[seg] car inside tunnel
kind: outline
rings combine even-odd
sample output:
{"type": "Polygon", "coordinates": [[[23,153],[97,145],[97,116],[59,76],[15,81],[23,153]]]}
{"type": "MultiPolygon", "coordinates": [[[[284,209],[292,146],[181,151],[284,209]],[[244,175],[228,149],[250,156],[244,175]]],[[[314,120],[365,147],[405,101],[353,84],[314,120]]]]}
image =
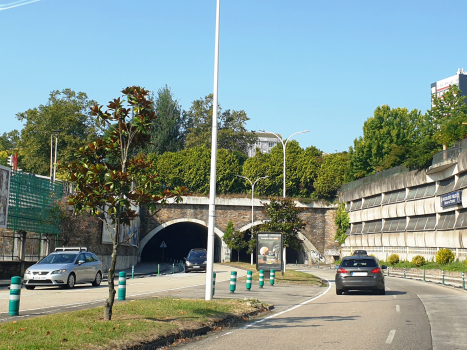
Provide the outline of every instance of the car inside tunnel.
{"type": "MultiPolygon", "coordinates": [[[[200,224],[189,222],[181,222],[166,227],[153,236],[143,249],[141,256],[141,262],[166,262],[176,260],[180,261],[187,257],[189,250],[196,248],[207,248],[207,238],[208,228],[200,224]],[[167,246],[165,249],[161,248],[162,242],[167,246]]],[[[214,262],[220,262],[222,242],[219,237],[215,234],[214,251],[214,262]]]]}

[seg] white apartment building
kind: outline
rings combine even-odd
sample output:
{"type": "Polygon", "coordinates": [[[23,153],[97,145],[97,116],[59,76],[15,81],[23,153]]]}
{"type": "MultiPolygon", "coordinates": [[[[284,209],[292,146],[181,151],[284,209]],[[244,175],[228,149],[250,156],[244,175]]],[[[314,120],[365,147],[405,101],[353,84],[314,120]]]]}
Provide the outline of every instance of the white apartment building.
{"type": "Polygon", "coordinates": [[[254,157],[256,153],[256,148],[257,148],[263,153],[270,153],[271,149],[279,142],[280,142],[277,137],[273,134],[265,133],[256,133],[257,137],[257,141],[254,145],[250,145],[248,149],[248,157],[254,157]]]}

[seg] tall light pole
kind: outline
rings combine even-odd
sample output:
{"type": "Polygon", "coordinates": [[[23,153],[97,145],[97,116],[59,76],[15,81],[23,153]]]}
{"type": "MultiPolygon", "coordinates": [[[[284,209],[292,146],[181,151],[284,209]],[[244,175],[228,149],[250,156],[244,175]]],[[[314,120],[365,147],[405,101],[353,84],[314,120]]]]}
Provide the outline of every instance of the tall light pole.
{"type": "Polygon", "coordinates": [[[51,138],[50,143],[51,141],[50,148],[51,146],[50,153],[50,179],[51,181],[55,181],[56,175],[57,152],[58,136],[58,130],[53,130],[51,134],[51,138]],[[55,136],[55,158],[54,160],[53,151],[53,136],[55,136]]]}
{"type": "MultiPolygon", "coordinates": [[[[289,136],[285,142],[284,141],[281,136],[273,132],[267,131],[260,129],[259,131],[266,133],[274,134],[281,142],[283,146],[283,198],[286,198],[286,146],[291,137],[297,134],[310,132],[308,131],[310,130],[300,131],[295,133],[289,136]]],[[[284,247],[283,250],[283,257],[284,261],[283,268],[283,272],[285,272],[286,264],[286,247],[284,247]]]]}
{"type": "Polygon", "coordinates": [[[217,0],[216,15],[215,51],[214,70],[213,106],[212,129],[211,154],[210,183],[209,209],[208,228],[207,253],[205,300],[212,300],[213,267],[214,257],[214,250],[215,207],[216,185],[217,146],[217,132],[218,98],[218,81],[219,59],[219,39],[220,17],[220,0],[217,0]]]}
{"type": "MultiPolygon", "coordinates": [[[[252,208],[251,221],[251,226],[250,233],[251,231],[251,236],[253,236],[253,232],[254,216],[254,189],[255,185],[259,180],[268,178],[269,176],[260,177],[258,178],[253,182],[248,178],[244,176],[238,175],[235,176],[245,179],[250,182],[250,183],[252,187],[252,195],[251,204],[252,208]]],[[[253,250],[251,253],[251,265],[253,265],[253,250]]]]}

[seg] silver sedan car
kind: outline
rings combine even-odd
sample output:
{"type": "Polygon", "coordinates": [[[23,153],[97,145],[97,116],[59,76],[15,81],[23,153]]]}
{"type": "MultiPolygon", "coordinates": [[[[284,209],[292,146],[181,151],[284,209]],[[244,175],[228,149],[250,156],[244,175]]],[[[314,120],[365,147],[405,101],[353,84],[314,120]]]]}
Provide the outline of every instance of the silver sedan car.
{"type": "Polygon", "coordinates": [[[25,272],[23,282],[25,285],[26,289],[33,289],[37,286],[60,286],[69,288],[73,288],[75,284],[90,283],[94,286],[100,286],[102,279],[102,263],[95,254],[86,251],[86,248],[76,248],[58,248],[52,253],[35,264],[29,267],[25,272]]]}

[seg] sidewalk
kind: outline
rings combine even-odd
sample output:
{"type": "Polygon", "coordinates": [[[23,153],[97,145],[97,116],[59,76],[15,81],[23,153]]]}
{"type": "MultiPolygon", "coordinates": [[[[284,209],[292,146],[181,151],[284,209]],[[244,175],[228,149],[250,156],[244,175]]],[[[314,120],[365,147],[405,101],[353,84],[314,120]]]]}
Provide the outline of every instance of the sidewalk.
{"type": "MultiPolygon", "coordinates": [[[[158,273],[158,263],[140,263],[135,266],[134,275],[136,276],[153,275],[158,273]]],[[[172,273],[172,264],[168,263],[160,264],[160,271],[161,275],[170,274],[172,273]]],[[[0,288],[10,287],[11,279],[0,279],[0,288]]],[[[118,279],[118,275],[120,271],[125,271],[127,274],[127,278],[131,278],[132,268],[130,268],[123,270],[115,270],[115,278],[118,279]]],[[[107,280],[108,273],[104,271],[103,280],[107,280]]],[[[175,265],[175,273],[178,273],[178,269],[175,265]]]]}

